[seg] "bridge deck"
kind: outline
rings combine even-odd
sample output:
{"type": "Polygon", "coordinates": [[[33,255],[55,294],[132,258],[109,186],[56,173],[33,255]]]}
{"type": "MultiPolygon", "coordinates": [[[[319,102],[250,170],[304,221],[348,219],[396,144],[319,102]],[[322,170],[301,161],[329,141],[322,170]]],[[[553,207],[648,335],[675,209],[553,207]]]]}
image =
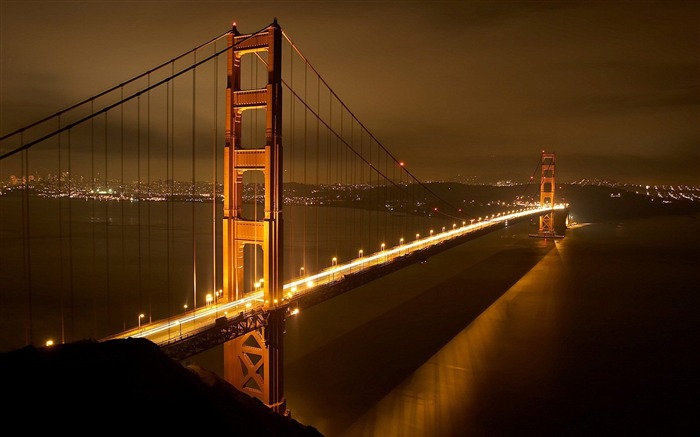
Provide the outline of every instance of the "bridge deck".
{"type": "MultiPolygon", "coordinates": [[[[423,261],[433,255],[485,234],[502,228],[510,223],[516,223],[547,212],[550,208],[529,208],[522,210],[498,215],[489,219],[468,224],[449,230],[352,260],[323,270],[316,274],[298,278],[283,285],[285,297],[274,309],[285,309],[290,315],[412,264],[423,261]]],[[[133,337],[145,337],[158,344],[174,359],[181,360],[251,331],[265,326],[268,312],[272,307],[264,303],[262,291],[247,293],[244,298],[229,302],[217,302],[169,319],[155,322],[111,336],[102,340],[133,337]]],[[[553,210],[566,210],[566,205],[555,205],[553,210]]]]}

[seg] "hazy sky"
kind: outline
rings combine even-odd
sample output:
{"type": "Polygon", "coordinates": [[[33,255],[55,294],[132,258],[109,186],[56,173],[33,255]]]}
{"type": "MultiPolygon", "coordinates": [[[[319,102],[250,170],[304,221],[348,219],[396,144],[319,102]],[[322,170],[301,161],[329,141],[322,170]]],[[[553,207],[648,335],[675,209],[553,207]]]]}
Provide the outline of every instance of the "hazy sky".
{"type": "Polygon", "coordinates": [[[597,177],[621,182],[700,185],[700,2],[418,1],[22,1],[0,0],[0,135],[9,132],[121,82],[225,32],[235,20],[241,33],[254,32],[276,19],[348,107],[391,152],[405,160],[409,169],[422,180],[476,175],[484,181],[502,177],[522,182],[529,178],[541,150],[557,152],[559,180],[568,181],[597,177]]]}

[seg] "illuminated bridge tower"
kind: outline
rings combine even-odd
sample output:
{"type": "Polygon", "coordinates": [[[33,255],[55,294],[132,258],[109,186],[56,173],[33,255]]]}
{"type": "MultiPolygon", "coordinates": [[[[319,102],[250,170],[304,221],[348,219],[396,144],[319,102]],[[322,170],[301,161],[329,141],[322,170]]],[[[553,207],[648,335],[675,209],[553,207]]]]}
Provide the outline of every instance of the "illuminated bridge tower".
{"type": "MultiPolygon", "coordinates": [[[[262,289],[264,293],[264,308],[269,316],[265,327],[224,343],[224,378],[242,391],[259,399],[278,413],[286,414],[286,403],[283,393],[283,350],[284,310],[278,309],[277,302],[281,302],[283,289],[282,258],[283,225],[282,220],[282,145],[281,30],[276,21],[264,31],[250,35],[241,35],[234,26],[228,38],[228,80],[226,96],[226,140],[224,152],[223,272],[224,300],[241,299],[248,294],[262,289]],[[267,86],[259,89],[241,89],[241,58],[246,55],[263,57],[267,51],[267,86]],[[242,122],[243,116],[261,110],[266,112],[265,144],[261,146],[248,144],[244,149],[242,122]],[[243,190],[245,184],[256,184],[264,179],[264,214],[251,213],[243,209],[243,190]]],[[[259,208],[255,200],[253,209],[259,208]]]]}
{"type": "MultiPolygon", "coordinates": [[[[540,201],[540,207],[545,208],[552,208],[554,204],[555,186],[555,153],[547,153],[542,151],[541,170],[540,201]]],[[[554,223],[554,213],[551,209],[550,211],[541,216],[539,222],[539,234],[543,236],[554,236],[555,232],[554,223]]]]}

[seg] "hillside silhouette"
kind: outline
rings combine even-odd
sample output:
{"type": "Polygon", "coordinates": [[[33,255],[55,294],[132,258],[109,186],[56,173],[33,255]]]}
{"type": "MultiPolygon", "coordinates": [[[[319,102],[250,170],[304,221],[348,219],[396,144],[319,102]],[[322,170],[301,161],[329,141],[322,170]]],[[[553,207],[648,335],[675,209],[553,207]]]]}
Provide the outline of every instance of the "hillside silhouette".
{"type": "Polygon", "coordinates": [[[197,435],[214,432],[216,436],[274,436],[323,437],[315,428],[301,424],[292,418],[275,413],[258,400],[243,393],[210,371],[197,366],[184,366],[168,357],[153,343],[145,339],[129,338],[102,342],[84,341],[37,348],[30,346],[0,355],[1,390],[4,406],[0,413],[5,425],[24,432],[68,432],[72,435],[100,434],[143,435],[184,435],[191,432],[197,435]]]}

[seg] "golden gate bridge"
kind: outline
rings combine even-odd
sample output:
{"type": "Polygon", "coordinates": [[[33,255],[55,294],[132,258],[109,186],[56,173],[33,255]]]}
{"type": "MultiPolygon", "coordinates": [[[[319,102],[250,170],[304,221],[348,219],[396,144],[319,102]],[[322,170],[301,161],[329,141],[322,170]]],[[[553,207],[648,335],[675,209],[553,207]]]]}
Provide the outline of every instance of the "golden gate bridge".
{"type": "Polygon", "coordinates": [[[103,340],[142,336],[158,344],[172,359],[181,360],[223,344],[225,378],[280,413],[286,413],[283,385],[283,336],[285,319],[306,308],[474,238],[523,220],[539,219],[537,237],[556,238],[555,214],[568,208],[555,203],[555,154],[543,151],[537,162],[541,183],[531,185],[537,192],[526,195],[530,180],[512,202],[477,206],[456,203],[430,184],[422,182],[366,128],[326,82],[276,21],[252,34],[240,34],[235,24],[230,30],[131,79],[0,138],[0,220],[3,344],[9,347],[38,344],[51,337],[62,343],[88,338],[103,340]]]}

